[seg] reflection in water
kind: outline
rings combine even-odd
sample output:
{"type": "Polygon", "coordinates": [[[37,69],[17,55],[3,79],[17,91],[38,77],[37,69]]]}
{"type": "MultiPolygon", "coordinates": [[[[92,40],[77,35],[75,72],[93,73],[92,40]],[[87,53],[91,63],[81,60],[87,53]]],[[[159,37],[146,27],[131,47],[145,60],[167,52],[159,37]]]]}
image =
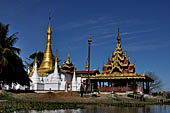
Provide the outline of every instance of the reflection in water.
{"type": "Polygon", "coordinates": [[[88,106],[84,109],[76,109],[74,110],[75,109],[63,110],[49,110],[37,111],[33,110],[29,111],[17,111],[13,113],[170,113],[170,105],[151,105],[153,106],[139,107],[120,107],[110,106],[106,107],[102,106],[88,106]]]}

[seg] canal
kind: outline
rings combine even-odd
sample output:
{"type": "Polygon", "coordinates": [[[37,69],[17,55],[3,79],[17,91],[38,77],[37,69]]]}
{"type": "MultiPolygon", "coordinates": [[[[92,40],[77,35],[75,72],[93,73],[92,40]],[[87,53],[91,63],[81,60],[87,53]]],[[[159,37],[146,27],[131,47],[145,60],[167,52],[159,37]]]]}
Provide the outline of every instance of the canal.
{"type": "Polygon", "coordinates": [[[92,105],[94,106],[87,106],[83,109],[72,109],[62,110],[64,109],[60,110],[49,110],[37,111],[33,110],[29,111],[16,111],[13,113],[170,113],[170,105],[150,105],[143,107],[125,107],[109,106],[96,106],[92,105]]]}

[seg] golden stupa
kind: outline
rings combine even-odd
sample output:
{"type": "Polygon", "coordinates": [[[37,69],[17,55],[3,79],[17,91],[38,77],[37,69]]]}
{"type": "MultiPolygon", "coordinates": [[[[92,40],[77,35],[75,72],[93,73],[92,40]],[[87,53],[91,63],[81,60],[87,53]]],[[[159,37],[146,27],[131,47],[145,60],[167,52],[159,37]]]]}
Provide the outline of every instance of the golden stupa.
{"type": "Polygon", "coordinates": [[[53,71],[54,69],[53,57],[52,53],[51,44],[51,38],[52,34],[51,25],[51,17],[49,17],[49,24],[47,32],[47,36],[46,47],[46,51],[45,49],[43,60],[39,68],[38,67],[38,72],[39,76],[48,76],[48,73],[53,71]]]}

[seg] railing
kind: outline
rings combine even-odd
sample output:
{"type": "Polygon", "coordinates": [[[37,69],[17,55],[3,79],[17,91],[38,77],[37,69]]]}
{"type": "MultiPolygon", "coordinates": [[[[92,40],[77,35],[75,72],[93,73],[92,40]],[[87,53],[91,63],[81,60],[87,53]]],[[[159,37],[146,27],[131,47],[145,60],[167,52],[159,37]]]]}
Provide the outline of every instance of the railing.
{"type": "Polygon", "coordinates": [[[100,87],[99,90],[101,92],[109,92],[113,91],[120,92],[132,91],[132,89],[127,87],[100,87]]]}

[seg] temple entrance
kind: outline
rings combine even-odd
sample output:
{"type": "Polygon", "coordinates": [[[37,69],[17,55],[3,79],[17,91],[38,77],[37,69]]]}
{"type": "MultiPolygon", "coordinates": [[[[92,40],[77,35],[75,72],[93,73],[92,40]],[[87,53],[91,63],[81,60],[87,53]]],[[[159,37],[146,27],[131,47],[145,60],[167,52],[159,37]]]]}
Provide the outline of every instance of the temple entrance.
{"type": "Polygon", "coordinates": [[[141,79],[137,80],[132,79],[128,80],[130,79],[93,79],[91,80],[92,88],[92,92],[94,89],[98,89],[99,92],[129,92],[127,91],[140,92],[149,93],[149,82],[145,80],[145,81],[141,79]]]}

